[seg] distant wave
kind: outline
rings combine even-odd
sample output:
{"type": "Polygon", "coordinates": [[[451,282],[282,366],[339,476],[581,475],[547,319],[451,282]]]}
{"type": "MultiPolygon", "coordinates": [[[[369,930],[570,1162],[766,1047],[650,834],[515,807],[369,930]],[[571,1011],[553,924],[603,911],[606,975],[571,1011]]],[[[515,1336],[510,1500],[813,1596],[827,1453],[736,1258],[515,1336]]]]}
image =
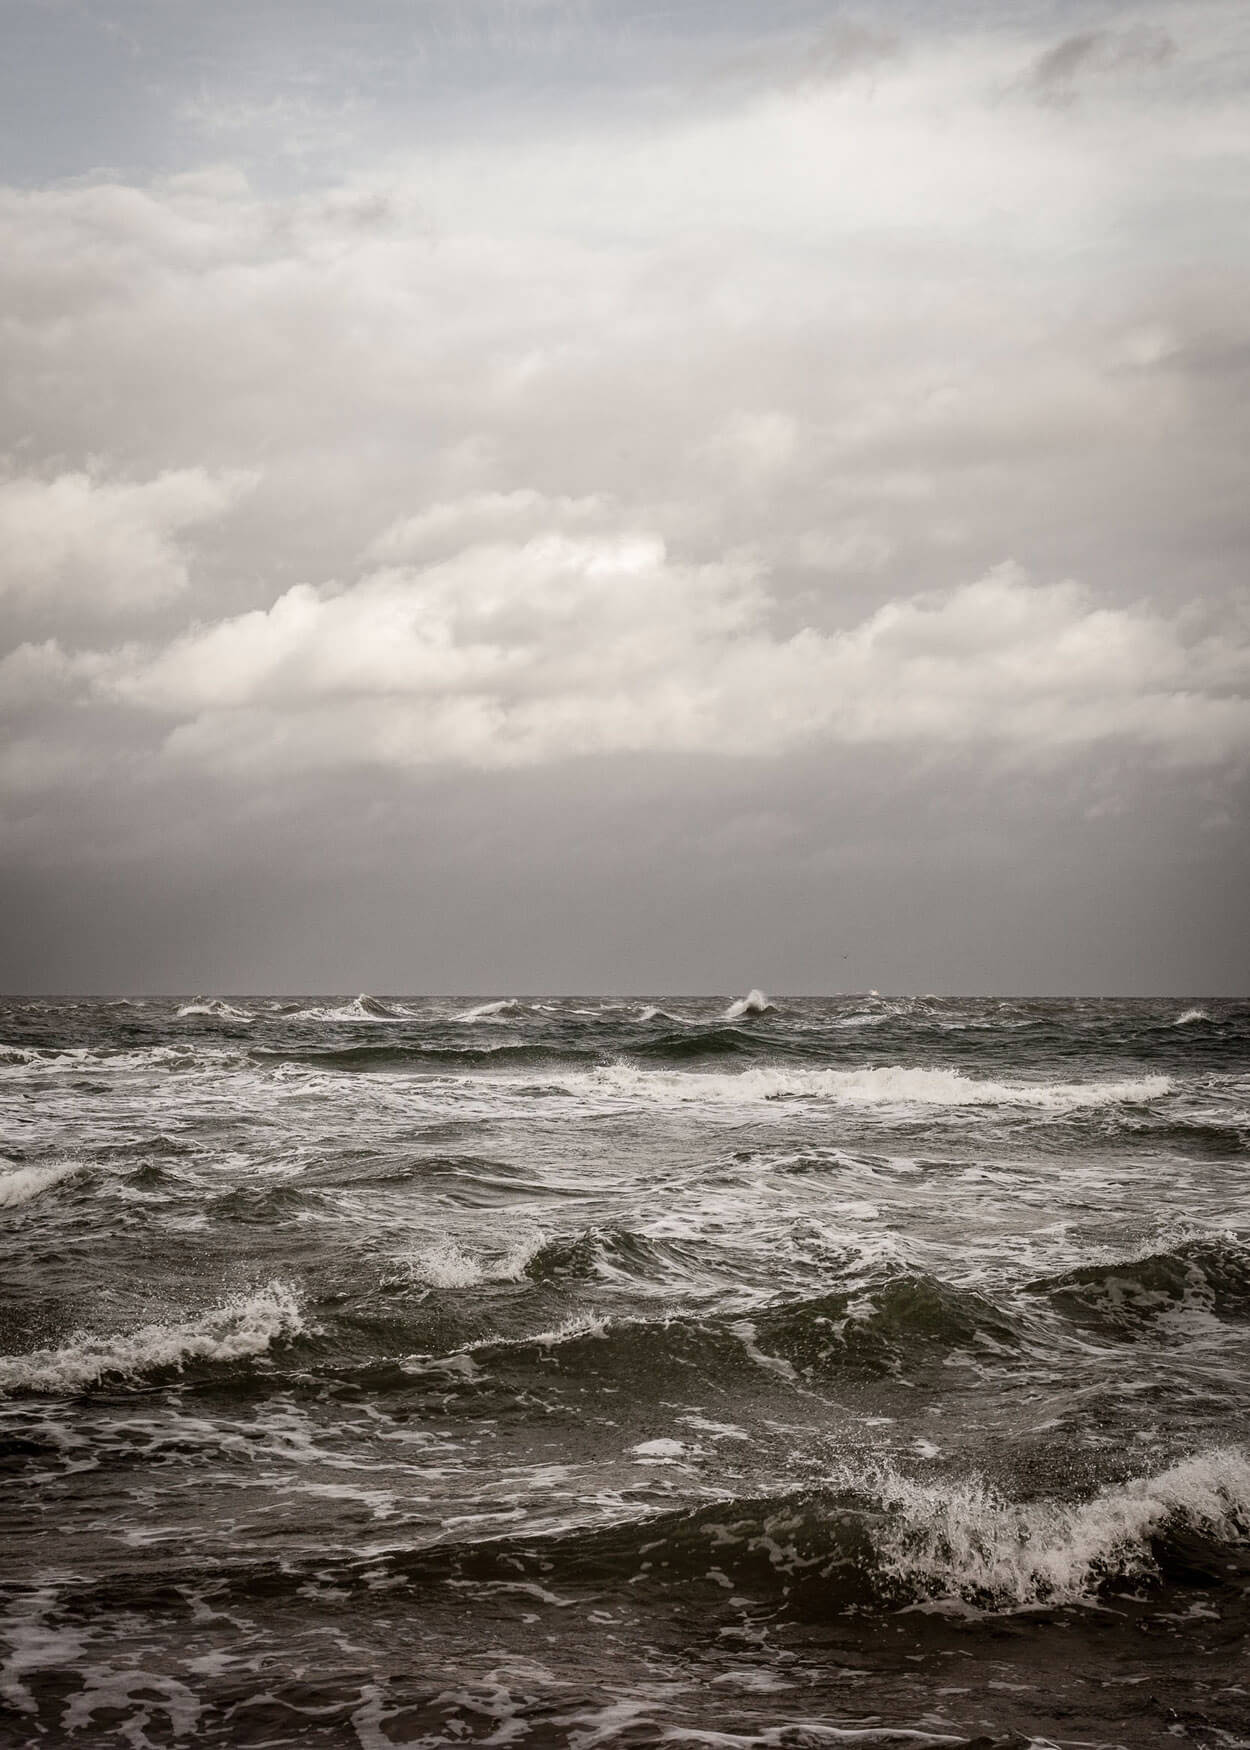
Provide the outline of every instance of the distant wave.
{"type": "Polygon", "coordinates": [[[102,1334],[80,1331],[60,1347],[0,1358],[0,1392],[76,1393],[110,1378],[139,1378],[165,1369],[181,1369],[191,1361],[226,1362],[262,1355],[274,1341],[298,1335],[305,1327],[294,1290],[280,1282],[273,1282],[248,1296],[236,1298],[192,1321],[148,1325],[128,1334],[102,1334]]]}
{"type": "Polygon", "coordinates": [[[244,1021],[249,1021],[253,1019],[251,1012],[233,1007],[223,999],[218,998],[206,999],[197,997],[194,1001],[179,1008],[177,1012],[177,1018],[185,1018],[201,1016],[244,1021]]]}
{"type": "Polygon", "coordinates": [[[327,1008],[322,1007],[297,1011],[290,1018],[294,1020],[313,1020],[333,1022],[401,1021],[410,1018],[401,1012],[389,1007],[380,1000],[366,993],[362,993],[353,1000],[339,1007],[327,1008]]]}
{"type": "Polygon", "coordinates": [[[672,1024],[683,1025],[689,1024],[660,1006],[649,1005],[643,1008],[636,1018],[641,1023],[649,1023],[657,1021],[661,1021],[672,1024]]]}
{"type": "Polygon", "coordinates": [[[972,1077],[957,1069],[892,1066],[843,1070],[812,1068],[752,1067],[736,1073],[652,1070],[616,1063],[590,1073],[603,1092],[675,1105],[691,1102],[739,1104],[768,1100],[813,1099],[851,1106],[1016,1106],[1061,1111],[1159,1099],[1172,1091],[1171,1079],[1159,1074],[1087,1082],[1013,1083],[972,1077]]]}
{"type": "Polygon", "coordinates": [[[761,990],[753,988],[746,996],[731,1003],[724,1013],[724,1019],[731,1021],[750,1016],[759,1016],[775,1011],[775,1006],[761,990]]]}
{"type": "Polygon", "coordinates": [[[457,1022],[472,1024],[484,1021],[501,1020],[526,1012],[526,1006],[515,999],[498,999],[481,1003],[455,1016],[457,1022]]]}
{"type": "Polygon", "coordinates": [[[1191,1008],[1184,1011],[1176,1017],[1173,1025],[1178,1026],[1192,1025],[1196,1023],[1209,1022],[1212,1018],[1207,1011],[1200,1008],[1191,1008]]]}
{"type": "Polygon", "coordinates": [[[77,1163],[65,1162],[40,1166],[12,1167],[11,1163],[0,1162],[8,1170],[0,1171],[0,1209],[9,1209],[21,1206],[79,1170],[77,1163]]]}

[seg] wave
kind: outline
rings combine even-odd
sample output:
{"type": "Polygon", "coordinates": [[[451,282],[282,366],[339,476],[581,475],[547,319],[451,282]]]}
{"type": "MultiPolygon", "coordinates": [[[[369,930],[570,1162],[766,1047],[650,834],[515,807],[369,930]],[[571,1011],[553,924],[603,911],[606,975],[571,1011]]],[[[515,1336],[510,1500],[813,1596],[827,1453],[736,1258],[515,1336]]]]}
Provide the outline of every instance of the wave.
{"type": "Polygon", "coordinates": [[[781,1360],[805,1378],[831,1371],[853,1371],[879,1375],[899,1371],[906,1365],[956,1351],[1011,1351],[1019,1340],[1011,1317],[975,1291],[956,1288],[927,1273],[907,1271],[865,1289],[837,1291],[817,1298],[786,1302],[751,1315],[748,1347],[754,1359],[781,1360]]]}
{"type": "Polygon", "coordinates": [[[475,1287],[487,1283],[519,1282],[526,1276],[529,1265],[545,1244],[545,1235],[539,1230],[519,1236],[503,1254],[482,1254],[467,1249],[455,1239],[447,1235],[429,1246],[409,1252],[401,1261],[416,1280],[429,1287],[443,1289],[475,1287]]]}
{"type": "Polygon", "coordinates": [[[408,1016],[367,993],[362,993],[351,1001],[338,1007],[327,1008],[321,1007],[297,1011],[289,1017],[293,1020],[310,1020],[332,1022],[389,1022],[407,1020],[408,1016]]]}
{"type": "Polygon", "coordinates": [[[646,1040],[632,1047],[631,1055],[643,1058],[669,1058],[680,1061],[702,1057],[754,1052],[757,1048],[756,1041],[749,1032],[730,1026],[721,1026],[679,1033],[667,1032],[655,1038],[646,1040]]]}
{"type": "Polygon", "coordinates": [[[206,999],[197,997],[193,1002],[184,1005],[177,1010],[177,1018],[208,1017],[241,1021],[249,1021],[253,1019],[252,1012],[236,1008],[221,998],[206,999]]]}
{"type": "Polygon", "coordinates": [[[11,1170],[0,1172],[0,1209],[12,1209],[23,1205],[80,1169],[76,1163],[63,1162],[41,1166],[12,1167],[11,1163],[0,1163],[11,1170]]]}
{"type": "Polygon", "coordinates": [[[884,1515],[872,1532],[874,1565],[880,1578],[911,1598],[948,1599],[1001,1608],[1078,1602],[1111,1582],[1166,1574],[1170,1553],[1188,1563],[1191,1553],[1178,1547],[1187,1532],[1219,1545],[1244,1542],[1250,1533],[1250,1466],[1241,1450],[1227,1447],[1186,1459],[1158,1474],[1105,1489],[1089,1501],[1072,1503],[1050,1499],[1016,1502],[981,1477],[931,1483],[913,1481],[885,1463],[869,1471],[847,1468],[830,1480],[858,1501],[866,1499],[884,1515]]]}
{"type": "Polygon", "coordinates": [[[298,1049],[259,1046],[250,1053],[253,1063],[290,1064],[316,1069],[356,1071],[415,1069],[423,1068],[453,1072],[457,1070],[504,1070],[514,1066],[567,1066],[602,1062],[601,1053],[590,1047],[542,1045],[537,1043],[439,1047],[388,1041],[384,1042],[298,1049]]]}
{"type": "Polygon", "coordinates": [[[808,1068],[753,1067],[737,1072],[702,1072],[690,1074],[639,1068],[616,1062],[592,1073],[594,1082],[606,1092],[662,1104],[694,1102],[738,1104],[769,1100],[813,1099],[849,1106],[1025,1107],[1058,1112],[1156,1100],[1171,1092],[1173,1083],[1161,1074],[1089,1082],[1011,1083],[973,1077],[958,1069],[887,1066],[845,1070],[808,1068]]]}
{"type": "Polygon", "coordinates": [[[1250,1321],[1250,1247],[1231,1236],[1192,1238],[1160,1251],[1116,1261],[1086,1265],[1028,1284],[1027,1292],[1045,1295],[1062,1311],[1079,1323],[1105,1326],[1127,1335],[1163,1315],[1183,1310],[1209,1314],[1226,1321],[1250,1321]]]}
{"type": "MultiPolygon", "coordinates": [[[[580,1391],[588,1374],[639,1401],[681,1393],[697,1378],[700,1390],[713,1386],[739,1397],[751,1390],[776,1392],[778,1379],[791,1388],[828,1379],[908,1377],[918,1370],[948,1363],[955,1354],[1004,1356],[1016,1350],[1020,1339],[1011,1317],[975,1292],[957,1289],[923,1273],[907,1271],[865,1288],[840,1290],[821,1297],[783,1300],[737,1313],[666,1312],[656,1316],[611,1314],[591,1308],[570,1316],[562,1325],[537,1332],[485,1334],[449,1354],[423,1354],[424,1365],[448,1365],[454,1355],[472,1354],[483,1386],[508,1392],[524,1389],[524,1376],[538,1371],[549,1384],[563,1377],[580,1391]]],[[[513,1277],[482,1263],[458,1245],[426,1258],[426,1280],[436,1286],[463,1287],[524,1277],[547,1287],[578,1280],[654,1278],[667,1260],[650,1242],[625,1230],[590,1231],[580,1236],[542,1243],[529,1254],[513,1277]]]]}
{"type": "Polygon", "coordinates": [[[724,1013],[724,1019],[731,1021],[752,1016],[757,1016],[775,1012],[775,1006],[761,990],[754,988],[745,996],[731,1003],[724,1013]]]}
{"type": "Polygon", "coordinates": [[[111,1379],[135,1379],[168,1370],[181,1370],[190,1362],[223,1363],[262,1355],[274,1342],[296,1336],[305,1328],[296,1294],[289,1285],[275,1281],[248,1296],[236,1297],[198,1318],[182,1322],[148,1325],[126,1335],[78,1331],[62,1347],[0,1357],[0,1392],[76,1393],[111,1379]]]}
{"type": "Polygon", "coordinates": [[[660,1006],[648,1005],[639,1012],[636,1018],[640,1024],[648,1024],[659,1020],[672,1025],[684,1025],[689,1024],[680,1017],[674,1015],[660,1006]]]}
{"type": "Polygon", "coordinates": [[[503,1020],[527,1012],[527,1007],[516,999],[498,999],[481,1003],[453,1017],[455,1021],[467,1024],[475,1024],[484,1021],[503,1020]]]}
{"type": "MultiPolygon", "coordinates": [[[[781,1494],[734,1498],[631,1516],[615,1523],[563,1528],[553,1534],[460,1541],[395,1555],[395,1565],[412,1577],[538,1577],[552,1589],[620,1580],[636,1590],[673,1588],[693,1600],[697,1586],[771,1598],[786,1613],[821,1617],[847,1609],[952,1606],[995,1614],[1042,1606],[1085,1605],[1122,1588],[1222,1572],[1230,1551],[1250,1539],[1250,1464],[1237,1448],[1217,1448],[1177,1462],[1159,1473],[1106,1487],[1088,1500],[1015,1499],[983,1476],[917,1481],[885,1462],[838,1465],[822,1484],[781,1494]]],[[[661,1438],[633,1450],[634,1457],[672,1458],[686,1444],[661,1438]]]]}
{"type": "Polygon", "coordinates": [[[1184,1026],[1209,1022],[1213,1019],[1206,1010],[1199,1008],[1189,1008],[1178,1015],[1173,1023],[1174,1026],[1184,1026]]]}

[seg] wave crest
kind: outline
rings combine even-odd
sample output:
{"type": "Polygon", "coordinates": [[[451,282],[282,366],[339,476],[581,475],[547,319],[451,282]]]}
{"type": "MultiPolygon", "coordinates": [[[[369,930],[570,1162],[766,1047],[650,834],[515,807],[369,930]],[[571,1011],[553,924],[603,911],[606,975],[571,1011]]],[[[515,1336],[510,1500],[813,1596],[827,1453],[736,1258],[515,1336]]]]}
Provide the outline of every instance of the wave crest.
{"type": "Polygon", "coordinates": [[[868,1473],[848,1469],[830,1480],[862,1501],[866,1496],[884,1515],[872,1534],[877,1572],[908,1595],[1011,1607],[1078,1602],[1109,1580],[1158,1575],[1166,1560],[1168,1534],[1197,1533],[1222,1544],[1244,1541],[1250,1533],[1250,1465],[1241,1451],[1230,1447],[1187,1459],[1154,1476],[1105,1489],[1088,1502],[1070,1503],[1048,1499],[1017,1503],[979,1476],[956,1482],[919,1483],[882,1464],[868,1473]]]}
{"type": "Polygon", "coordinates": [[[502,1020],[526,1012],[526,1006],[516,999],[499,999],[482,1002],[453,1017],[455,1021],[466,1024],[474,1024],[484,1021],[502,1020]]]}
{"type": "Polygon", "coordinates": [[[723,1019],[731,1021],[746,1017],[763,1015],[775,1011],[775,1006],[763,992],[757,988],[753,988],[746,996],[732,1002],[726,1010],[723,1019]]]}
{"type": "Polygon", "coordinates": [[[503,1253],[490,1256],[470,1251],[452,1236],[445,1236],[431,1245],[408,1254],[403,1261],[414,1278],[428,1287],[441,1289],[474,1287],[487,1283],[507,1283],[521,1281],[527,1273],[527,1267],[545,1245],[545,1236],[539,1229],[518,1236],[503,1253]]]}
{"type": "Polygon", "coordinates": [[[888,1066],[849,1069],[753,1067],[737,1072],[684,1074],[677,1071],[651,1070],[616,1062],[592,1073],[605,1091],[661,1104],[740,1104],[767,1100],[812,1099],[850,1106],[1002,1106],[1027,1107],[1058,1112],[1156,1100],[1172,1092],[1173,1081],[1160,1074],[1087,1082],[1053,1083],[1010,1083],[973,1077],[958,1069],[888,1066]]]}
{"type": "MultiPolygon", "coordinates": [[[[0,1173],[0,1209],[16,1208],[28,1202],[78,1170],[77,1165],[71,1161],[40,1166],[16,1167],[0,1173]]],[[[2,1163],[8,1168],[12,1163],[2,1163]]]]}
{"type": "Polygon", "coordinates": [[[0,1358],[0,1392],[72,1393],[87,1389],[109,1378],[137,1378],[168,1369],[180,1370],[191,1361],[228,1362],[262,1355],[275,1341],[296,1336],[305,1329],[297,1297],[290,1285],[275,1281],[250,1295],[237,1297],[192,1321],[148,1325],[128,1334],[102,1334],[79,1331],[60,1347],[0,1358]]]}

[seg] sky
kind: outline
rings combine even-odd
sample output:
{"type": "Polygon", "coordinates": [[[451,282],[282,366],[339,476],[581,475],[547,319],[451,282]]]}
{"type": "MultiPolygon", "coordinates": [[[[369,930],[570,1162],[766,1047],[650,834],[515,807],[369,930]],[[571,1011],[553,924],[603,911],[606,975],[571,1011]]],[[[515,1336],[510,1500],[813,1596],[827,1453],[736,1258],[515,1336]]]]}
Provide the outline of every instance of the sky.
{"type": "Polygon", "coordinates": [[[0,0],[0,989],[12,992],[940,992],[954,994],[1247,994],[1250,982],[1250,11],[1237,0],[1124,7],[1087,0],[881,0],[872,6],[723,0],[0,0]]]}

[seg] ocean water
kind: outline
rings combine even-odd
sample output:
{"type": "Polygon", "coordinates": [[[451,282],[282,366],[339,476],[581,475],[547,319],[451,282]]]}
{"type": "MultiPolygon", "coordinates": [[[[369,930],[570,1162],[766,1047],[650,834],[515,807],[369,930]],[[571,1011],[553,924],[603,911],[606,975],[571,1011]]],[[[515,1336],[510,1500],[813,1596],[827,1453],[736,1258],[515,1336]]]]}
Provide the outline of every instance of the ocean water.
{"type": "Polygon", "coordinates": [[[0,1009],[0,1741],[6,1745],[595,1746],[1250,1746],[1250,1006],[1226,1002],[1000,1001],[861,996],[773,1002],[741,999],[3,1001],[0,1009]]]}

